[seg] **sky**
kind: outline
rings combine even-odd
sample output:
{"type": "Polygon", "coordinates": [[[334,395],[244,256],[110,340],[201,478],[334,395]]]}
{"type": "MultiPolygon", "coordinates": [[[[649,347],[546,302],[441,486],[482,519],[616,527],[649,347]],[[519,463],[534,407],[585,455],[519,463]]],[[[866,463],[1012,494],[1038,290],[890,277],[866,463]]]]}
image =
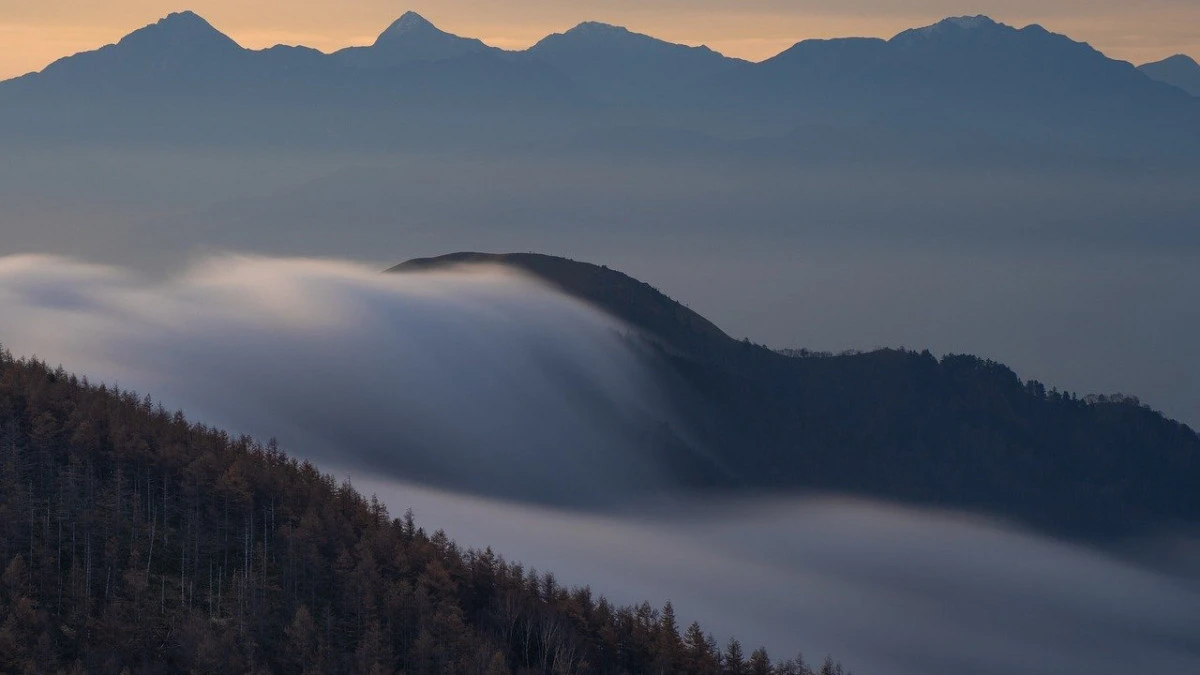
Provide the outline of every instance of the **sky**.
{"type": "Polygon", "coordinates": [[[605,21],[684,44],[705,44],[726,54],[756,60],[772,56],[802,39],[855,35],[888,37],[906,28],[930,24],[943,17],[983,13],[1015,26],[1036,23],[1089,43],[1113,57],[1141,63],[1180,53],[1200,56],[1200,3],[1195,0],[1144,0],[1135,4],[1120,0],[785,0],[354,0],[257,0],[112,0],[101,4],[90,0],[0,0],[0,78],[38,70],[60,57],[104,45],[175,10],[192,9],[245,46],[257,49],[278,44],[303,44],[325,50],[369,42],[405,10],[415,10],[449,32],[475,37],[502,48],[524,48],[549,33],[560,32],[584,20],[605,21]]]}

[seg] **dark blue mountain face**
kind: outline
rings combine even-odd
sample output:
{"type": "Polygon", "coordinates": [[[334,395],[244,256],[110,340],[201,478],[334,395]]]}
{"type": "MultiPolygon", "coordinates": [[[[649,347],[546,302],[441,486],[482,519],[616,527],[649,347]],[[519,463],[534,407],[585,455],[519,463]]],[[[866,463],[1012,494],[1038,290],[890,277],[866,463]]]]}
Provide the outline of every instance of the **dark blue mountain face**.
{"type": "Polygon", "coordinates": [[[923,84],[931,91],[958,91],[960,95],[1015,96],[1044,101],[1058,101],[1068,106],[1095,104],[1152,105],[1179,101],[1176,94],[1142,77],[1129,63],[1110,59],[1088,45],[1048,31],[1037,25],[1017,29],[980,17],[947,20],[927,28],[905,31],[889,41],[892,66],[897,78],[911,85],[923,84]]]}
{"type": "Polygon", "coordinates": [[[305,47],[278,46],[263,50],[246,50],[193,13],[181,12],[135,32],[114,45],[62,59],[42,71],[0,84],[0,125],[22,140],[121,142],[135,140],[176,143],[232,144],[261,143],[299,147],[312,146],[385,147],[393,143],[459,138],[466,144],[516,128],[556,129],[557,119],[580,117],[590,100],[564,74],[535,59],[490,48],[481,42],[445,34],[414,13],[407,14],[386,30],[373,46],[327,54],[305,47]]]}
{"type": "Polygon", "coordinates": [[[1042,134],[1048,129],[1070,132],[1099,127],[1187,122],[1197,108],[1179,92],[1149,79],[1127,63],[1110,59],[1089,46],[1033,25],[1019,30],[984,17],[962,17],[901,33],[890,40],[866,39],[815,40],[802,42],[772,59],[725,76],[712,85],[725,92],[725,100],[734,100],[762,115],[763,122],[786,126],[790,123],[824,123],[848,119],[862,122],[1008,129],[1026,134],[1042,134]]]}
{"type": "Polygon", "coordinates": [[[244,72],[244,68],[255,60],[253,54],[214,28],[206,21],[192,12],[170,14],[156,23],[133,32],[114,44],[58,60],[39,73],[32,74],[4,84],[5,89],[15,89],[27,95],[64,98],[85,97],[109,94],[116,96],[138,95],[167,96],[198,88],[209,89],[244,72]]]}
{"type": "Polygon", "coordinates": [[[333,54],[334,60],[346,65],[368,68],[387,68],[415,62],[430,62],[488,53],[500,53],[498,49],[488,46],[478,39],[464,38],[444,32],[422,17],[414,12],[407,12],[384,31],[371,46],[346,48],[333,54]]]}
{"type": "Polygon", "coordinates": [[[1170,57],[1161,61],[1142,65],[1139,70],[1154,80],[1174,86],[1185,91],[1194,96],[1200,97],[1200,64],[1190,57],[1182,54],[1170,57]]]}
{"type": "MultiPolygon", "coordinates": [[[[379,101],[394,93],[397,100],[412,99],[411,93],[401,96],[399,92],[406,85],[430,93],[478,87],[483,79],[502,85],[506,76],[500,58],[487,58],[501,53],[478,42],[443,33],[412,12],[393,24],[372,47],[354,48],[329,55],[310,48],[281,46],[259,51],[244,49],[195,14],[185,11],[134,32],[114,45],[62,59],[41,72],[5,84],[5,88],[16,89],[33,99],[107,96],[159,100],[176,97],[214,103],[219,96],[270,103],[276,98],[302,93],[336,97],[350,103],[360,97],[379,101]],[[389,71],[386,76],[366,70],[389,71]],[[429,86],[432,79],[438,80],[438,87],[429,86]]],[[[528,94],[518,86],[515,92],[528,94]]]]}
{"type": "Polygon", "coordinates": [[[673,44],[606,24],[588,23],[547,38],[525,52],[507,52],[442,31],[415,13],[404,14],[370,46],[349,48],[329,55],[299,46],[248,51],[191,12],[183,12],[132,33],[119,43],[58,61],[41,72],[0,84],[0,123],[20,138],[135,138],[149,134],[161,139],[243,143],[253,139],[284,138],[293,145],[354,143],[380,145],[419,135],[430,143],[466,143],[488,138],[526,141],[615,127],[646,127],[748,137],[782,136],[813,125],[842,129],[867,129],[901,152],[920,152],[933,136],[991,136],[1003,145],[1068,145],[1088,153],[1166,153],[1186,158],[1200,149],[1200,101],[1094,49],[1036,26],[1018,29],[981,17],[955,18],[886,39],[807,40],[760,64],[745,63],[703,48],[673,44]]]}
{"type": "Polygon", "coordinates": [[[706,47],[693,47],[671,43],[630,31],[626,28],[595,22],[585,22],[563,33],[548,36],[529,49],[528,53],[563,71],[588,90],[612,101],[641,100],[651,99],[667,91],[678,90],[696,81],[728,71],[745,62],[724,56],[706,47]]]}

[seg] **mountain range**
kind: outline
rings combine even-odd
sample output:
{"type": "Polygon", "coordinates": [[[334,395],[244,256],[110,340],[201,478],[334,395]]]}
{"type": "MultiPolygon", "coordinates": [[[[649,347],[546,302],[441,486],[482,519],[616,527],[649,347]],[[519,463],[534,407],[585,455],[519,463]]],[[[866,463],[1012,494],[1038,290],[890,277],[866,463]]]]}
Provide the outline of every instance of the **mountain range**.
{"type": "Polygon", "coordinates": [[[807,40],[759,64],[729,58],[706,48],[673,44],[614,26],[589,21],[519,52],[499,50],[478,40],[445,33],[412,11],[387,28],[372,45],[325,53],[303,47],[243,48],[193,12],[180,12],[134,32],[112,45],[58,60],[40,72],[0,83],[0,139],[216,141],[383,147],[417,143],[478,145],[480,139],[533,140],[603,128],[642,126],[683,129],[720,136],[780,136],[812,124],[852,128],[884,128],[895,134],[998,133],[1017,141],[1084,143],[1103,148],[1190,153],[1200,120],[1200,102],[1159,75],[1165,66],[1137,68],[1036,25],[1018,29],[981,16],[952,18],[887,39],[807,40]]]}
{"type": "Polygon", "coordinates": [[[693,453],[681,453],[666,439],[657,451],[674,463],[674,475],[691,477],[684,488],[756,493],[830,492],[987,514],[1070,537],[1098,540],[1172,526],[1200,524],[1200,435],[1123,395],[1080,396],[1021,379],[1004,365],[972,356],[952,355],[938,359],[929,353],[890,349],[838,355],[775,351],[730,337],[714,324],[645,283],[608,268],[545,255],[460,253],[410,261],[390,270],[395,273],[414,273],[456,266],[501,265],[529,274],[618,318],[655,344],[669,367],[663,375],[690,432],[678,437],[703,439],[693,453]]]}

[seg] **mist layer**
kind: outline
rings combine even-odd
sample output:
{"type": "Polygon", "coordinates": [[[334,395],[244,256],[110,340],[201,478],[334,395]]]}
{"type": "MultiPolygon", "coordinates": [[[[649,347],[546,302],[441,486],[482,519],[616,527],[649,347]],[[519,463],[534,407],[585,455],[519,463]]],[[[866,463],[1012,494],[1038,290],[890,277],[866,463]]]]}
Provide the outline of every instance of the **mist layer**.
{"type": "Polygon", "coordinates": [[[261,438],[277,437],[289,452],[356,471],[368,471],[485,494],[581,504],[669,482],[654,454],[668,436],[672,415],[651,374],[646,354],[624,326],[585,305],[511,272],[492,270],[385,276],[355,264],[315,260],[226,257],[208,259],[165,281],[154,282],[114,268],[88,265],[59,258],[23,256],[0,259],[0,340],[17,355],[36,355],[107,383],[144,392],[207,423],[261,438]]]}
{"type": "Polygon", "coordinates": [[[1108,675],[1200,672],[1200,592],[1197,557],[1123,556],[1055,541],[996,523],[954,514],[840,500],[765,500],[733,502],[672,496],[661,448],[674,419],[650,356],[624,326],[587,306],[502,269],[385,276],[357,264],[303,259],[215,257],[158,282],[120,270],[47,256],[0,258],[0,341],[19,355],[36,355],[86,376],[151,393],[194,419],[263,438],[277,436],[286,450],[351,479],[361,491],[378,494],[396,513],[412,506],[424,526],[444,528],[464,546],[485,546],[622,602],[671,600],[684,620],[698,619],[723,638],[733,634],[762,642],[779,658],[801,649],[812,663],[831,653],[860,673],[907,675],[1005,675],[1014,672],[1108,675]],[[587,512],[546,505],[605,504],[607,509],[587,512]]]}
{"type": "MultiPolygon", "coordinates": [[[[1064,543],[995,522],[952,513],[841,499],[717,501],[686,500],[667,505],[641,506],[619,516],[568,513],[447,494],[417,486],[366,480],[357,484],[397,509],[413,507],[420,522],[447,530],[463,545],[491,547],[540,570],[552,570],[562,584],[585,584],[621,603],[672,601],[682,621],[698,620],[723,643],[732,635],[745,639],[747,649],[765,645],[776,658],[792,657],[799,650],[810,664],[832,654],[857,673],[884,675],[1007,675],[1014,672],[1083,675],[1196,672],[1200,667],[1200,559],[1193,541],[1191,553],[1139,558],[1064,543]],[[1167,562],[1175,566],[1172,574],[1160,571],[1167,562]]],[[[1145,555],[1150,541],[1137,543],[1145,555]]]]}

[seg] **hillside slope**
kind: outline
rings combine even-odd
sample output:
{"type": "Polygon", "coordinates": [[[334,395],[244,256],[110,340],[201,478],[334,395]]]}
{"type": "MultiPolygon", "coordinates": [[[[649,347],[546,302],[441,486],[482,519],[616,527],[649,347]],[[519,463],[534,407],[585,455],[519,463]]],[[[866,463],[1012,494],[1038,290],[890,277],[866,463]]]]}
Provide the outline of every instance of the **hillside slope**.
{"type": "Polygon", "coordinates": [[[809,490],[835,492],[979,512],[1021,522],[1057,534],[1094,540],[1157,528],[1200,525],[1200,439],[1195,432],[1123,395],[1081,397],[1034,381],[1023,382],[1005,365],[972,356],[953,355],[938,359],[926,351],[884,350],[862,354],[789,356],[728,337],[714,325],[648,285],[604,267],[536,254],[493,255],[466,253],[407,262],[393,271],[411,271],[470,264],[506,265],[527,272],[626,321],[665,345],[680,403],[698,434],[733,477],[727,489],[756,492],[809,490]]]}
{"type": "Polygon", "coordinates": [[[1194,96],[1200,97],[1200,64],[1190,57],[1180,54],[1160,61],[1139,66],[1139,70],[1155,80],[1178,87],[1194,96]]]}
{"type": "MultiPolygon", "coordinates": [[[[392,520],[380,504],[276,449],[194,424],[128,392],[97,387],[36,362],[20,361],[0,352],[0,672],[172,673],[176,672],[506,674],[673,672],[718,674],[722,657],[696,624],[680,636],[672,608],[618,608],[585,589],[569,589],[488,551],[461,550],[441,532],[429,535],[408,517],[392,520]]],[[[777,673],[812,673],[788,661],[777,673]]]]}
{"type": "Polygon", "coordinates": [[[667,42],[620,27],[596,22],[585,22],[563,33],[549,35],[524,52],[542,60],[572,77],[588,90],[611,102],[644,103],[660,98],[663,92],[681,88],[689,82],[721,73],[746,62],[725,56],[705,47],[693,47],[667,42]]]}
{"type": "Polygon", "coordinates": [[[737,343],[708,320],[645,283],[609,268],[548,255],[532,253],[491,254],[474,252],[462,252],[436,257],[409,260],[388,270],[393,273],[418,272],[462,265],[496,265],[516,269],[529,274],[552,286],[595,305],[614,316],[660,340],[663,344],[687,354],[712,356],[723,354],[736,347],[737,343]]]}

